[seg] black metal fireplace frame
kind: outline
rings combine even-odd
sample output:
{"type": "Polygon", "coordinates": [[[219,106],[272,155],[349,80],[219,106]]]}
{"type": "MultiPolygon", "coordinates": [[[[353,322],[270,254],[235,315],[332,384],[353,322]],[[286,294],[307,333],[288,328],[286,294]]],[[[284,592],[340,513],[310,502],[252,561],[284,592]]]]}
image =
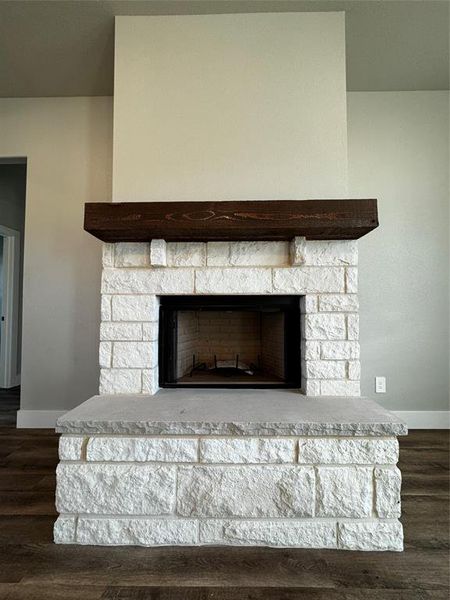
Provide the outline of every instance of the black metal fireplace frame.
{"type": "Polygon", "coordinates": [[[262,389],[301,388],[301,337],[300,296],[232,296],[226,295],[204,296],[160,296],[159,333],[159,386],[165,388],[196,388],[195,384],[180,383],[176,381],[177,331],[177,311],[184,310],[245,310],[249,311],[275,309],[281,310],[285,316],[284,346],[285,368],[284,382],[274,383],[255,383],[243,384],[235,382],[199,384],[199,388],[262,389]]]}

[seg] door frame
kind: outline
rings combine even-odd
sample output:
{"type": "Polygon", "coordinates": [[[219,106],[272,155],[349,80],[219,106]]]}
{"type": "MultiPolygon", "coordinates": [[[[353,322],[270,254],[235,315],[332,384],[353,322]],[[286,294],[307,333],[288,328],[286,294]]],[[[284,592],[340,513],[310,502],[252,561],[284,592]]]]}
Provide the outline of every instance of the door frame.
{"type": "Polygon", "coordinates": [[[0,225],[0,235],[3,239],[3,288],[2,319],[0,323],[1,331],[0,354],[0,388],[9,388],[20,385],[20,373],[18,373],[18,348],[19,314],[20,272],[20,232],[0,225]]]}

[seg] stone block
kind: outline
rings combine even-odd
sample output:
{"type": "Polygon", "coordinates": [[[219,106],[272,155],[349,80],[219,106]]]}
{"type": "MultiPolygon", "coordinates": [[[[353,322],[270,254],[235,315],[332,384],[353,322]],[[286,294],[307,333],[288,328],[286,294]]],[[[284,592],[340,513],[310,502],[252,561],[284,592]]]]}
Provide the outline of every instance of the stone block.
{"type": "Polygon", "coordinates": [[[360,361],[354,360],[350,361],[348,361],[348,379],[353,380],[360,380],[361,376],[361,368],[360,361]]]}
{"type": "Polygon", "coordinates": [[[306,241],[306,237],[298,237],[293,238],[290,244],[290,260],[292,266],[299,266],[305,264],[306,241]]]}
{"type": "Polygon", "coordinates": [[[227,269],[215,268],[197,269],[195,277],[195,289],[197,294],[270,294],[272,291],[272,274],[270,268],[236,268],[227,269]]]}
{"type": "Polygon", "coordinates": [[[152,239],[150,245],[150,264],[154,267],[166,267],[167,263],[167,245],[164,239],[152,239]]]}
{"type": "Polygon", "coordinates": [[[230,266],[230,242],[207,242],[206,246],[207,248],[207,266],[230,266]]]}
{"type": "Polygon", "coordinates": [[[144,369],[142,372],[142,393],[154,395],[158,391],[159,387],[159,378],[158,367],[151,369],[144,369]]]}
{"type": "Polygon", "coordinates": [[[149,266],[150,262],[149,257],[149,244],[144,242],[123,242],[115,244],[115,266],[120,268],[125,267],[144,267],[149,266]]]}
{"type": "Polygon", "coordinates": [[[109,295],[104,295],[104,293],[101,297],[101,321],[110,321],[111,319],[111,296],[109,295]]]}
{"type": "Polygon", "coordinates": [[[102,275],[102,293],[119,294],[194,294],[194,271],[188,268],[170,269],[171,268],[151,269],[130,269],[104,269],[102,275]]]}
{"type": "Polygon", "coordinates": [[[76,528],[77,522],[76,517],[58,516],[53,529],[53,538],[55,544],[72,544],[76,542],[76,528]]]}
{"type": "Polygon", "coordinates": [[[337,548],[336,524],[332,522],[284,520],[249,520],[206,520],[200,522],[199,540],[201,544],[207,544],[243,546],[261,546],[307,548],[337,548]]]}
{"type": "Polygon", "coordinates": [[[198,466],[198,467],[179,467],[177,502],[177,514],[185,516],[210,517],[308,517],[314,514],[314,470],[309,467],[283,466],[198,466]]]}
{"type": "Polygon", "coordinates": [[[318,310],[318,295],[312,295],[308,294],[300,297],[300,310],[301,314],[316,313],[318,310]]]}
{"type": "Polygon", "coordinates": [[[356,294],[358,291],[358,269],[355,267],[348,267],[346,270],[345,285],[345,289],[346,293],[351,294],[356,294]]]}
{"type": "Polygon", "coordinates": [[[76,460],[77,461],[82,459],[83,444],[86,438],[84,436],[68,435],[62,435],[59,440],[59,459],[63,461],[72,461],[76,460]]]}
{"type": "Polygon", "coordinates": [[[320,343],[321,351],[321,359],[332,360],[359,359],[360,353],[360,347],[358,342],[354,341],[323,341],[320,343]]]}
{"type": "Polygon", "coordinates": [[[113,437],[91,437],[87,443],[86,452],[86,460],[97,462],[103,461],[124,462],[197,462],[198,448],[198,439],[188,438],[130,437],[115,436],[113,437]]]}
{"type": "Polygon", "coordinates": [[[403,529],[400,521],[374,521],[358,522],[342,522],[338,524],[338,542],[339,548],[350,550],[363,551],[403,551],[403,529]]]}
{"type": "Polygon", "coordinates": [[[142,385],[140,369],[106,369],[104,368],[100,370],[100,394],[130,394],[141,393],[142,385]]]}
{"type": "Polygon", "coordinates": [[[321,395],[326,396],[360,396],[360,381],[340,380],[322,380],[320,383],[321,395]]]}
{"type": "Polygon", "coordinates": [[[383,518],[398,518],[401,514],[401,473],[399,469],[395,467],[389,468],[376,468],[374,472],[375,484],[375,507],[378,517],[383,518]]]}
{"type": "Polygon", "coordinates": [[[170,267],[201,267],[206,265],[206,244],[201,242],[174,242],[167,244],[167,265],[170,267]]]}
{"type": "Polygon", "coordinates": [[[60,463],[57,468],[56,505],[58,512],[67,513],[124,515],[164,515],[172,513],[174,505],[176,482],[176,467],[165,465],[131,464],[65,463],[60,463]]]}
{"type": "Polygon", "coordinates": [[[306,340],[302,340],[301,345],[301,356],[305,361],[310,360],[320,360],[320,342],[318,341],[306,340]]]}
{"type": "Polygon", "coordinates": [[[308,240],[305,245],[304,252],[304,264],[315,266],[337,266],[358,265],[358,249],[356,240],[346,240],[342,241],[338,240],[325,241],[319,240],[308,240]]]}
{"type": "Polygon", "coordinates": [[[356,314],[347,315],[347,339],[352,340],[359,340],[359,316],[356,314]]]}
{"type": "Polygon", "coordinates": [[[339,314],[318,313],[314,314],[305,315],[305,329],[304,334],[306,339],[311,340],[345,340],[346,336],[346,326],[345,315],[339,314]]]}
{"type": "Polygon", "coordinates": [[[317,516],[326,517],[366,518],[372,516],[373,492],[372,477],[373,469],[364,467],[317,467],[316,472],[316,502],[317,516]]]}
{"type": "Polygon", "coordinates": [[[145,341],[154,341],[158,340],[159,328],[159,323],[155,322],[151,322],[153,323],[142,323],[143,338],[141,338],[145,341]]]}
{"type": "MultiPolygon", "coordinates": [[[[316,397],[321,395],[320,386],[320,380],[314,380],[310,379],[302,378],[302,389],[304,393],[308,396],[316,397]]],[[[304,373],[306,369],[306,365],[305,365],[302,372],[304,373]]]]}
{"type": "Polygon", "coordinates": [[[116,295],[112,297],[112,317],[114,321],[128,321],[132,322],[145,321],[157,321],[159,314],[159,302],[156,296],[152,295],[116,295]]]}
{"type": "Polygon", "coordinates": [[[100,368],[111,368],[112,354],[112,342],[102,341],[99,345],[99,364],[100,368]]]}
{"type": "Polygon", "coordinates": [[[157,366],[158,362],[158,350],[156,342],[149,342],[114,342],[113,355],[113,368],[152,368],[157,366]]]}
{"type": "Polygon", "coordinates": [[[289,264],[289,246],[288,242],[242,241],[230,242],[230,253],[229,258],[231,266],[281,266],[289,264]]]}
{"type": "Polygon", "coordinates": [[[91,545],[123,545],[146,546],[193,545],[197,544],[198,534],[198,526],[195,520],[168,518],[161,519],[155,518],[110,518],[79,517],[77,531],[77,543],[91,545]]]}
{"type": "Polygon", "coordinates": [[[142,340],[142,325],[139,323],[113,322],[105,322],[100,324],[100,340],[105,341],[138,341],[142,340]]]}
{"type": "Polygon", "coordinates": [[[295,439],[255,438],[205,438],[200,441],[200,462],[207,463],[291,463],[294,461],[295,439]]]}
{"type": "Polygon", "coordinates": [[[381,464],[396,464],[398,460],[398,443],[397,438],[305,438],[299,440],[299,445],[298,462],[301,464],[362,464],[366,465],[381,464]]]}
{"type": "Polygon", "coordinates": [[[114,244],[110,243],[102,243],[102,266],[105,267],[113,267],[114,265],[114,244]]]}
{"type": "Polygon", "coordinates": [[[273,268],[273,278],[274,292],[278,293],[299,294],[334,293],[344,292],[344,269],[336,267],[294,267],[290,268],[273,268]]]}
{"type": "Polygon", "coordinates": [[[314,361],[309,359],[306,363],[306,377],[312,379],[344,378],[346,374],[346,366],[344,361],[328,361],[320,360],[314,361]]]}
{"type": "Polygon", "coordinates": [[[355,312],[359,310],[359,305],[358,296],[355,294],[325,294],[319,296],[318,303],[319,301],[319,312],[355,312]]]}

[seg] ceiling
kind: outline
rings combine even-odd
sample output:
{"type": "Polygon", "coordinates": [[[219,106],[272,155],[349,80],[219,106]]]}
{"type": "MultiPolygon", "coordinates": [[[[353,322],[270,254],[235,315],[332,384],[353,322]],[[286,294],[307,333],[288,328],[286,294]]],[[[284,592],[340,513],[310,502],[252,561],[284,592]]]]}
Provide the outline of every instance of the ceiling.
{"type": "Polygon", "coordinates": [[[0,97],[78,96],[113,95],[114,15],[206,14],[250,12],[323,11],[346,10],[347,86],[350,91],[422,90],[440,90],[449,88],[449,14],[450,0],[346,0],[167,0],[163,1],[137,0],[0,0],[0,97]]]}

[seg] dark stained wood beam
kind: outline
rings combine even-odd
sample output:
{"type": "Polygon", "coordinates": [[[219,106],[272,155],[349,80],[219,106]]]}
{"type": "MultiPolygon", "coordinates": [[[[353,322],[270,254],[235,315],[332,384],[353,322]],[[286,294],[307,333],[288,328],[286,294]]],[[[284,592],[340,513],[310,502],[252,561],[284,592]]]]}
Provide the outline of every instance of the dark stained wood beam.
{"type": "Polygon", "coordinates": [[[305,200],[188,202],[86,203],[84,229],[104,242],[144,242],[153,239],[163,239],[170,241],[289,240],[296,236],[303,236],[310,240],[357,239],[378,227],[377,199],[338,199],[334,200],[305,200]]]}

